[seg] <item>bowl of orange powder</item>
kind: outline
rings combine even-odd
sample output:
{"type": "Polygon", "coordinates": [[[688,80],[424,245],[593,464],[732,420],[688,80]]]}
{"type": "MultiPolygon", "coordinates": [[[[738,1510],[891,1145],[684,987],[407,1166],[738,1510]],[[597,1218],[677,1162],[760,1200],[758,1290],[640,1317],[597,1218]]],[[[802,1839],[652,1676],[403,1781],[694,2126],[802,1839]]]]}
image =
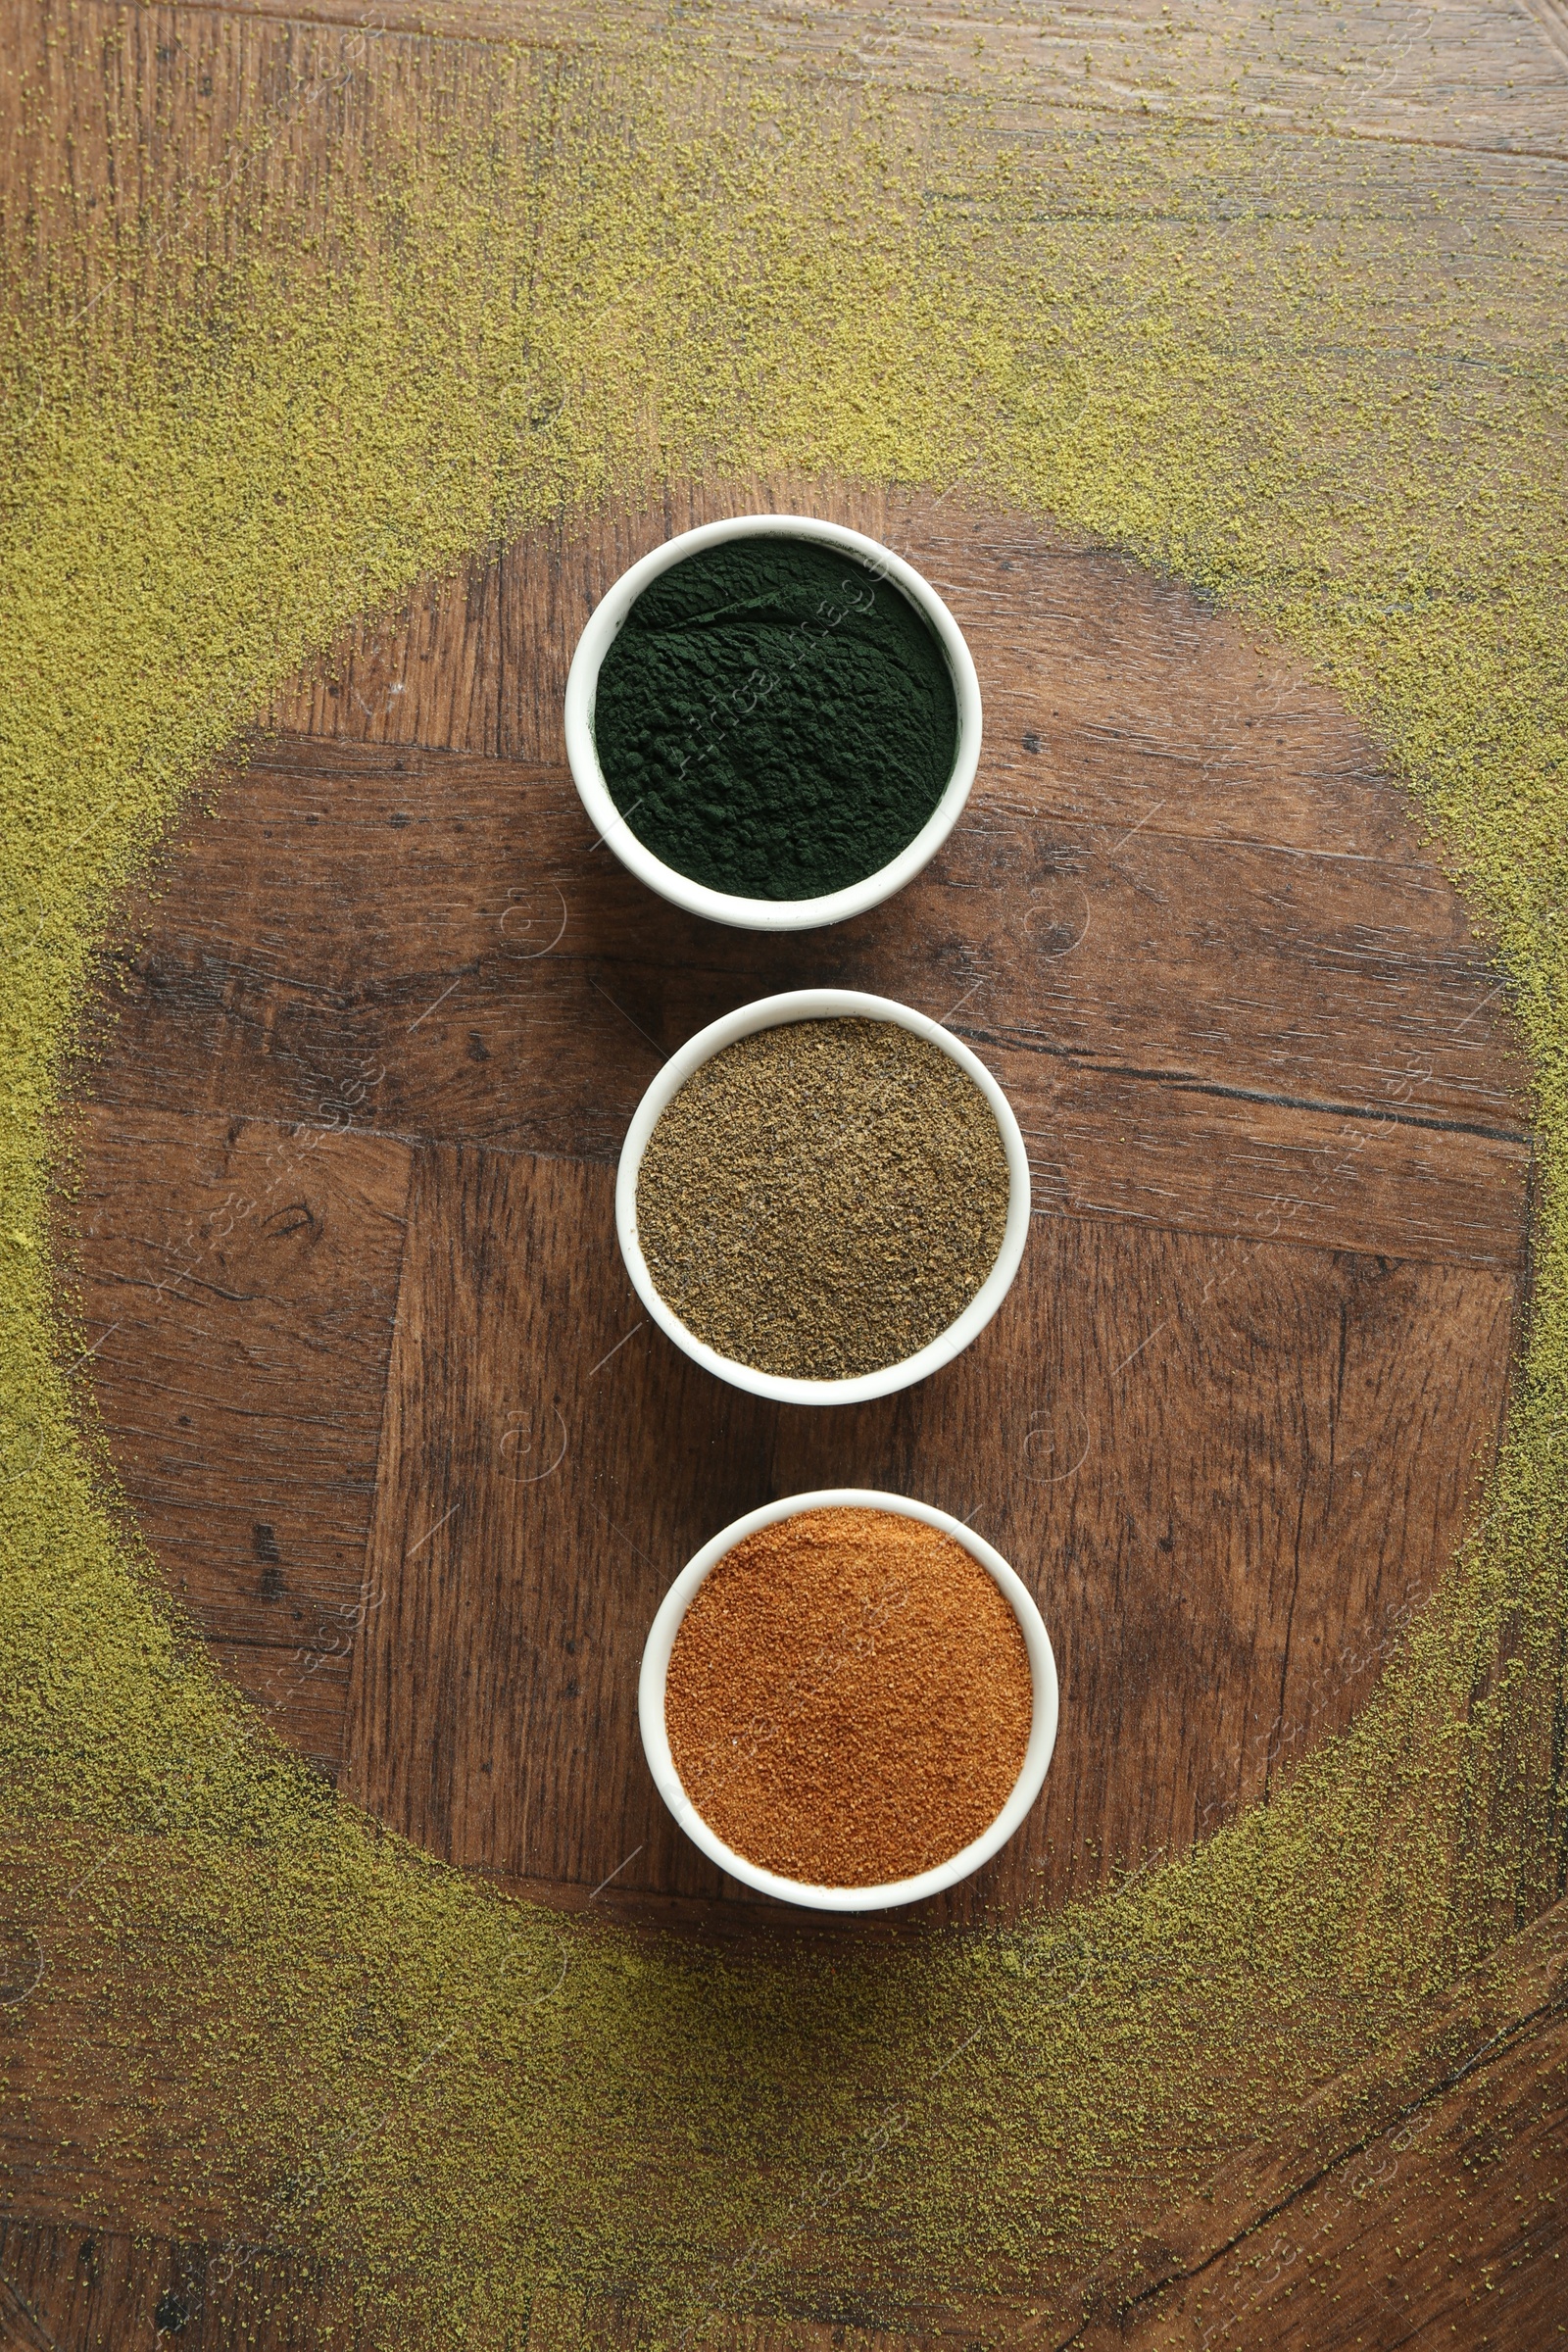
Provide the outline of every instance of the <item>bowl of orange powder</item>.
{"type": "Polygon", "coordinates": [[[1054,1652],[1037,1605],[1014,1570],[973,1531],[935,1507],[890,1494],[846,1488],[787,1497],[733,1522],[700,1551],[671,1586],[647,1637],[638,1693],[641,1739],[659,1792],[688,1838],[734,1879],[786,1902],[839,1912],[879,1910],[925,1899],[970,1876],[1013,1835],[1041,1791],[1055,1739],[1059,1697],[1054,1652]]]}

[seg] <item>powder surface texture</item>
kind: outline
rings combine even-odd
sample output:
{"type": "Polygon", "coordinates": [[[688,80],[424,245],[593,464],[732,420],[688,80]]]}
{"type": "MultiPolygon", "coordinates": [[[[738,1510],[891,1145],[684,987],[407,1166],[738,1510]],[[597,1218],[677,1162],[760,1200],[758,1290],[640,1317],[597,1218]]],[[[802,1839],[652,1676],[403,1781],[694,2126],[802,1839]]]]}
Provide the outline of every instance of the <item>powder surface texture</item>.
{"type": "Polygon", "coordinates": [[[943,1333],[981,1288],[1003,1245],[1009,1187],[1002,1136],[984,1096],[944,1051],[891,1022],[836,1018],[784,1024],[738,1041],[695,1072],[662,1112],[644,1154],[637,1189],[637,1233],[655,1284],[693,1333],[731,1359],[782,1377],[852,1378],[904,1360],[943,1333]]]}
{"type": "Polygon", "coordinates": [[[808,1511],[746,1538],[720,1562],[698,1592],[675,1641],[666,1681],[665,1723],[677,1772],[704,1818],[740,1854],[790,1879],[854,1887],[890,1883],[940,1864],[980,1835],[1001,1811],[1021,1771],[1032,1720],[1033,1687],[1021,1628],[995,1581],[956,1541],[924,1523],[870,1507],[808,1511]]]}
{"type": "Polygon", "coordinates": [[[944,652],[929,626],[897,587],[838,549],[802,540],[757,537],[702,550],[659,577],[639,598],[600,668],[595,718],[596,743],[606,783],[633,832],[662,861],[713,889],[762,900],[812,898],[847,887],[885,866],[927,822],[951,776],[957,744],[957,705],[944,652]]]}

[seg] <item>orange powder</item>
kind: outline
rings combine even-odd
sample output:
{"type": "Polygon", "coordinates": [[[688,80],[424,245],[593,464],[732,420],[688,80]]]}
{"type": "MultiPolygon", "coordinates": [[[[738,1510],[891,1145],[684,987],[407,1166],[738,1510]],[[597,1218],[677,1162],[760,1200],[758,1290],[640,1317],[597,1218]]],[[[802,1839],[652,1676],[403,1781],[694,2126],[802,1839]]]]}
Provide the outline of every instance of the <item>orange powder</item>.
{"type": "Polygon", "coordinates": [[[1010,1606],[988,1572],[954,1539],[922,1522],[872,1507],[835,1507],[803,1513],[743,1539],[707,1578],[674,1642],[666,1679],[665,1720],[674,1765],[691,1799],[715,1833],[748,1860],[797,1881],[853,1887],[904,1879],[945,1861],[981,1834],[1001,1811],[1021,1771],[1033,1715],[1033,1686],[1023,1636],[1010,1606]]]}

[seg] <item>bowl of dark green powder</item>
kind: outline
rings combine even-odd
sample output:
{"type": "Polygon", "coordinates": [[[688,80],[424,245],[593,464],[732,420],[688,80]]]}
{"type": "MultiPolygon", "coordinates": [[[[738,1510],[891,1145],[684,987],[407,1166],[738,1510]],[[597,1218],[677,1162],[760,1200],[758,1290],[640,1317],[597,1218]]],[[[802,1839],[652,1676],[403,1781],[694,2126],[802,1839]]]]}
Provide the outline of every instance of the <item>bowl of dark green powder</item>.
{"type": "Polygon", "coordinates": [[[633,1283],[652,1320],[692,1358],[730,1384],[782,1402],[855,1403],[912,1385],[950,1361],[976,1338],[998,1310],[1022,1259],[1031,1210],[1029,1167],[1017,1122],[997,1080],[969,1049],[927,1016],[886,999],[846,991],[813,989],[763,999],[709,1025],[668,1060],[635,1112],[620,1156],[616,1195],[617,1237],[633,1283]]]}
{"type": "Polygon", "coordinates": [[[567,680],[564,718],[569,765],[594,830],[641,881],[685,909],[731,926],[763,930],[807,929],[849,919],[894,894],[928,862],[956,824],[975,778],[982,730],[978,681],[966,642],[942,599],[910,564],[860,532],[802,516],[746,515],[682,533],[630,567],[599,604],[581,636],[567,680]]]}

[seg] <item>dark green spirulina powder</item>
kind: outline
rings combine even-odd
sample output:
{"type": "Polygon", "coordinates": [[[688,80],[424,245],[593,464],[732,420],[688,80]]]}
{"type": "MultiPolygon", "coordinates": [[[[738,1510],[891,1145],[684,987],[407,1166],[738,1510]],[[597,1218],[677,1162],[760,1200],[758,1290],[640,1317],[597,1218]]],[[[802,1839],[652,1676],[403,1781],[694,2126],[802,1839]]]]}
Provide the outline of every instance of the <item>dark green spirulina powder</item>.
{"type": "Polygon", "coordinates": [[[868,1373],[908,1357],[943,1333],[979,1290],[1001,1251],[1008,1200],[1008,1172],[1000,1129],[985,1097],[945,1052],[897,1024],[854,1018],[790,1022],[737,1042],[697,1070],[665,1107],[644,1152],[636,1195],[637,1234],[655,1285],[691,1331],[727,1357],[775,1375],[829,1379],[868,1373]]]}
{"type": "Polygon", "coordinates": [[[710,546],[670,568],[640,595],[600,667],[594,723],[597,753],[609,791],[635,835],[665,864],[716,890],[765,901],[816,897],[849,886],[886,865],[927,822],[951,776],[957,745],[957,707],[946,657],[929,625],[896,587],[845,553],[816,541],[760,535],[710,546]]]}

